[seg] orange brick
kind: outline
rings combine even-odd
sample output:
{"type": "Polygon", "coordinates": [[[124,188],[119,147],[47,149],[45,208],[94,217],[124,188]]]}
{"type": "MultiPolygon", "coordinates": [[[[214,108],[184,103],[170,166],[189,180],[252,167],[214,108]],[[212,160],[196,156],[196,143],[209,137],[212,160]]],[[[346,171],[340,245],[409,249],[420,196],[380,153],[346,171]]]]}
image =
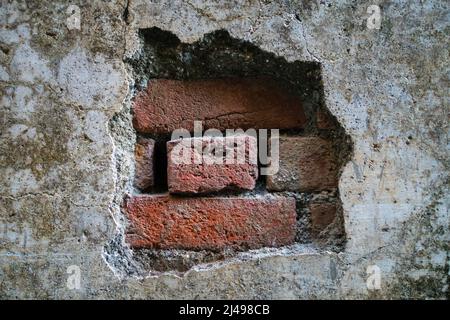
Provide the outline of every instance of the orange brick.
{"type": "Polygon", "coordinates": [[[277,128],[282,129],[303,128],[306,122],[306,117],[299,97],[293,94],[277,81],[264,77],[258,78],[232,78],[182,81],[161,79],[149,81],[148,88],[137,95],[134,102],[134,118],[133,123],[136,130],[143,133],[170,133],[175,129],[184,128],[192,132],[194,120],[203,121],[204,129],[215,128],[220,130],[241,128],[245,130],[249,128],[277,128]]]}
{"type": "Polygon", "coordinates": [[[168,158],[168,182],[169,192],[178,194],[185,193],[197,194],[215,192],[228,189],[239,190],[237,189],[250,190],[254,189],[258,175],[257,156],[257,139],[251,136],[241,135],[242,136],[192,138],[175,140],[167,142],[168,158]],[[188,163],[176,163],[183,153],[191,161],[188,163]],[[197,152],[194,141],[200,142],[201,149],[197,152]],[[226,163],[226,152],[234,163],[226,163]],[[202,163],[194,163],[194,158],[202,160],[202,163]],[[223,163],[213,163],[219,159],[223,163]],[[205,150],[211,150],[204,154],[201,152],[205,150]],[[217,158],[215,152],[220,152],[217,158]],[[178,150],[174,149],[175,146],[179,146],[178,150]]]}
{"type": "Polygon", "coordinates": [[[141,195],[130,198],[123,207],[130,222],[127,234],[127,242],[134,248],[180,249],[199,250],[218,250],[228,247],[241,250],[252,249],[268,246],[276,247],[293,243],[296,231],[296,217],[295,202],[294,198],[269,196],[250,198],[238,197],[224,198],[220,197],[206,198],[199,197],[189,198],[184,198],[165,195],[141,195]]]}

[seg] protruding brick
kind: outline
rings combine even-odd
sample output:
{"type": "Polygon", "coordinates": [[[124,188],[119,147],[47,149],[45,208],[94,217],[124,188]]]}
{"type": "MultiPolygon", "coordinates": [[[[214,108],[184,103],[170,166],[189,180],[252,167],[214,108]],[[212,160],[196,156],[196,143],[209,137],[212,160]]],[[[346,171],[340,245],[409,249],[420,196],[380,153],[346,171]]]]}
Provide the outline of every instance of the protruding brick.
{"type": "Polygon", "coordinates": [[[278,81],[263,77],[257,78],[232,78],[182,81],[161,79],[149,81],[148,88],[137,95],[134,104],[134,127],[138,132],[149,133],[166,133],[171,132],[175,129],[184,128],[192,132],[194,120],[203,121],[204,129],[215,128],[221,130],[239,128],[245,129],[252,128],[277,128],[281,129],[302,128],[306,122],[306,117],[299,96],[294,94],[278,81]]]}
{"type": "Polygon", "coordinates": [[[154,161],[154,155],[155,141],[151,139],[139,137],[137,141],[135,147],[135,172],[134,185],[138,188],[142,190],[146,190],[154,185],[154,175],[153,171],[154,161]]]}
{"type": "Polygon", "coordinates": [[[294,242],[296,230],[296,217],[295,202],[294,198],[268,196],[251,198],[238,197],[228,198],[205,198],[199,197],[189,198],[177,197],[166,195],[140,195],[127,200],[124,208],[130,222],[130,226],[127,232],[127,241],[133,248],[177,249],[198,250],[219,250],[227,247],[240,250],[253,249],[267,246],[276,247],[290,244],[294,242]]]}
{"type": "Polygon", "coordinates": [[[335,219],[337,207],[336,203],[332,202],[320,203],[322,202],[314,203],[314,202],[309,205],[313,230],[314,232],[319,232],[329,225],[335,219]]]}
{"type": "Polygon", "coordinates": [[[330,142],[321,138],[315,137],[291,137],[281,136],[279,142],[279,170],[277,174],[267,176],[267,189],[273,191],[294,191],[305,192],[318,191],[336,188],[338,183],[337,176],[337,167],[335,162],[335,158],[332,146],[330,142]]]}
{"type": "Polygon", "coordinates": [[[246,135],[236,135],[238,136],[192,138],[175,140],[167,142],[168,158],[168,185],[170,193],[185,193],[198,194],[214,192],[229,189],[239,189],[250,190],[254,189],[258,174],[257,157],[257,138],[246,135]]]}

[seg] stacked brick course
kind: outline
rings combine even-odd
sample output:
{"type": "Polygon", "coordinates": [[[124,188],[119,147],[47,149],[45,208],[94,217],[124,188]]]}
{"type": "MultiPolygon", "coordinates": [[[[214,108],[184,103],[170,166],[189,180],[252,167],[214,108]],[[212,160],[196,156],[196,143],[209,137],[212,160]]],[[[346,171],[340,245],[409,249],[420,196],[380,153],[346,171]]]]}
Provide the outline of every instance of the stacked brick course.
{"type": "Polygon", "coordinates": [[[140,247],[166,249],[218,250],[227,247],[242,249],[253,249],[265,246],[278,246],[290,244],[294,241],[296,216],[294,198],[268,196],[255,198],[243,197],[216,197],[208,198],[196,197],[192,198],[184,197],[175,197],[168,195],[143,195],[134,197],[127,202],[126,209],[132,225],[127,236],[129,244],[134,247],[140,247]]]}
{"type": "MultiPolygon", "coordinates": [[[[131,196],[123,206],[130,223],[127,233],[127,242],[135,248],[202,250],[221,250],[227,248],[242,250],[288,245],[295,242],[297,227],[296,201],[292,194],[329,192],[337,189],[338,176],[335,153],[331,140],[317,134],[304,133],[304,129],[314,123],[319,133],[333,128],[333,120],[322,111],[315,114],[315,119],[309,119],[301,103],[300,98],[274,80],[266,78],[222,79],[186,81],[160,79],[150,81],[147,89],[137,95],[134,102],[134,126],[138,133],[139,138],[136,144],[136,168],[135,187],[144,193],[131,196]],[[258,164],[254,157],[258,150],[258,139],[246,134],[240,136],[245,148],[241,150],[235,142],[236,137],[200,137],[165,140],[166,148],[161,156],[166,157],[167,167],[155,167],[155,141],[149,138],[159,139],[169,136],[173,130],[183,128],[190,132],[194,130],[194,121],[201,120],[204,130],[214,128],[223,132],[227,129],[280,129],[282,133],[279,139],[279,171],[275,174],[258,180],[258,164]],[[147,193],[156,184],[154,172],[163,170],[167,175],[167,192],[163,194],[147,193]],[[236,156],[241,151],[244,161],[227,163],[226,153],[236,156]],[[180,149],[185,157],[186,162],[180,161],[180,149]]],[[[310,214],[313,234],[321,231],[334,220],[337,206],[335,201],[312,203],[305,204],[310,214]]]]}

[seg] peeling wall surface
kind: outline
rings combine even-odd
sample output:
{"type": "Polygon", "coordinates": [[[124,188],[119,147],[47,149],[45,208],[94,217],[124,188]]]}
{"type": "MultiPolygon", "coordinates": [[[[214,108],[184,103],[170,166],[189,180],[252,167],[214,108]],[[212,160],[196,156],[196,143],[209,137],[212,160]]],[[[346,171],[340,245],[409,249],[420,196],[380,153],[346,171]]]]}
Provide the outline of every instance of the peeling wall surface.
{"type": "Polygon", "coordinates": [[[368,1],[294,1],[124,0],[73,2],[80,10],[80,28],[70,27],[77,13],[64,1],[1,1],[0,23],[0,298],[42,298],[159,299],[256,298],[265,299],[448,298],[450,281],[449,230],[449,52],[450,14],[448,1],[368,1]],[[134,167],[133,151],[136,135],[131,124],[131,103],[136,87],[132,69],[126,61],[140,55],[142,46],[138,30],[154,27],[170,32],[184,43],[193,43],[218,30],[224,30],[233,38],[246,41],[289,62],[302,61],[321,63],[325,104],[351,138],[353,151],[340,176],[339,191],[347,240],[341,252],[328,251],[298,244],[278,249],[268,248],[247,252],[223,261],[197,265],[185,273],[144,271],[124,241],[125,219],[120,208],[124,195],[131,192],[134,167]],[[373,3],[381,9],[381,29],[369,29],[367,8],[373,3]],[[70,286],[71,267],[80,272],[80,286],[70,286]],[[371,285],[371,276],[379,271],[381,287],[371,285]]]}

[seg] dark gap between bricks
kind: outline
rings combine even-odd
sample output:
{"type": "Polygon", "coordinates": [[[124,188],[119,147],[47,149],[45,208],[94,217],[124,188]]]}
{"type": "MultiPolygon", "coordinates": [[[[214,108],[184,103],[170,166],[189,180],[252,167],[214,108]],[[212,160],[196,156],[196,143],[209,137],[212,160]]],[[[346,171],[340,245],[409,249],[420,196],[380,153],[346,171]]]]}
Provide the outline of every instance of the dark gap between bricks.
{"type": "MultiPolygon", "coordinates": [[[[307,122],[301,127],[291,127],[280,130],[280,136],[299,137],[316,137],[331,142],[337,177],[351,155],[352,147],[350,139],[336,118],[332,116],[325,106],[320,63],[298,61],[288,62],[283,58],[267,52],[248,42],[232,38],[227,32],[221,30],[208,34],[193,44],[182,43],[175,35],[157,28],[152,28],[139,31],[143,46],[141,54],[126,61],[132,68],[135,81],[136,95],[146,89],[149,82],[158,79],[181,80],[186,81],[229,78],[244,79],[263,76],[272,79],[283,89],[298,96],[301,101],[307,122]]],[[[220,191],[202,195],[175,195],[174,198],[223,197],[243,196],[251,198],[266,194],[271,194],[283,197],[295,198],[297,230],[294,243],[312,245],[321,250],[341,251],[345,243],[345,233],[343,225],[342,208],[337,187],[320,190],[297,191],[293,190],[267,190],[267,177],[259,175],[254,189],[250,191],[230,190],[220,191]],[[333,221],[317,218],[322,229],[315,228],[311,213],[312,208],[316,211],[331,211],[335,206],[335,216],[333,221]]],[[[134,249],[134,261],[145,270],[154,271],[169,271],[184,272],[196,265],[232,258],[242,251],[248,251],[244,244],[242,247],[224,247],[218,250],[191,250],[182,248],[162,249],[155,247],[134,249]]],[[[167,169],[167,153],[166,142],[170,140],[170,132],[162,133],[137,132],[137,136],[155,140],[154,187],[136,192],[140,194],[163,194],[168,192],[167,169]]]]}

